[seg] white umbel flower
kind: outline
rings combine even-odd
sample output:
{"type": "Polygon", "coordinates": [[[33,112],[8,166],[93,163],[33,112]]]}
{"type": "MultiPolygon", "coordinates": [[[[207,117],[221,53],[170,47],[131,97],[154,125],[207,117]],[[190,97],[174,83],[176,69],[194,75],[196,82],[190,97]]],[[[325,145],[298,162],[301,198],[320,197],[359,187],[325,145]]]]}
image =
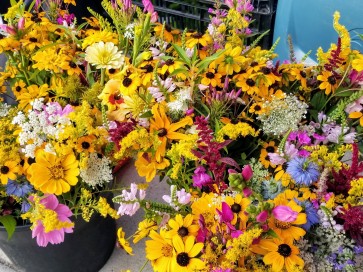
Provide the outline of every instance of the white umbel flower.
{"type": "Polygon", "coordinates": [[[111,42],[105,42],[107,43],[102,42],[95,43],[90,46],[88,46],[85,52],[86,53],[85,60],[89,62],[91,65],[96,66],[97,69],[118,69],[123,65],[124,61],[124,57],[120,51],[118,51],[118,47],[111,42]]]}

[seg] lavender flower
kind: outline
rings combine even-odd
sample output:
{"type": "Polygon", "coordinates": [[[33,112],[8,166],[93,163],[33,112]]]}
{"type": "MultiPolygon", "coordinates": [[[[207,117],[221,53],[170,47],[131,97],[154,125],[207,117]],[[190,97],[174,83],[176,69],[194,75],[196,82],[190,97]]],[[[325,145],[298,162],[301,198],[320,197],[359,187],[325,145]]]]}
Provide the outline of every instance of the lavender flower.
{"type": "Polygon", "coordinates": [[[295,181],[298,185],[304,185],[309,186],[319,178],[320,174],[318,167],[315,163],[311,162],[308,161],[307,158],[303,158],[295,157],[289,162],[286,171],[295,181]]]}

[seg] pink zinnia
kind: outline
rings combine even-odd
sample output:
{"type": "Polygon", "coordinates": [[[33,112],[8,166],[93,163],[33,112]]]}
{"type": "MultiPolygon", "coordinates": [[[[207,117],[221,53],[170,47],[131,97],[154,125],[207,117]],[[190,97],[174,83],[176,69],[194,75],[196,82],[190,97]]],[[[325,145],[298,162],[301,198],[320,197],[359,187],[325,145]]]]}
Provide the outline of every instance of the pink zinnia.
{"type": "MultiPolygon", "coordinates": [[[[42,221],[38,220],[33,226],[32,234],[32,238],[37,238],[37,244],[42,247],[47,247],[48,243],[55,244],[59,244],[63,242],[65,233],[73,233],[73,227],[56,229],[52,231],[46,232],[44,227],[42,221]]],[[[59,204],[58,198],[54,195],[48,194],[39,201],[47,209],[52,210],[56,212],[58,216],[58,220],[61,222],[67,222],[71,223],[71,220],[69,219],[73,214],[69,207],[63,204],[59,204]]],[[[32,201],[32,198],[29,200],[32,201]]]]}

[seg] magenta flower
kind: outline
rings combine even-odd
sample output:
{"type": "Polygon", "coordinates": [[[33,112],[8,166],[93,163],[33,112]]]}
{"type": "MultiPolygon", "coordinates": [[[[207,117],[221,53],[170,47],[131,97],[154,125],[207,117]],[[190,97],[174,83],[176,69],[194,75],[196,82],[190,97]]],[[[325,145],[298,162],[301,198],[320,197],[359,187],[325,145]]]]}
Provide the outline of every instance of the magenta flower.
{"type": "Polygon", "coordinates": [[[263,223],[267,220],[268,216],[268,211],[264,210],[258,214],[256,218],[257,223],[258,222],[263,223]]]}
{"type": "Polygon", "coordinates": [[[296,220],[298,213],[298,212],[293,211],[289,206],[281,205],[277,205],[272,211],[273,216],[278,220],[284,222],[292,222],[296,220]]]}
{"type": "Polygon", "coordinates": [[[253,175],[253,171],[250,165],[245,165],[242,170],[242,176],[245,181],[249,181],[252,177],[253,175]]]}
{"type": "Polygon", "coordinates": [[[192,178],[193,178],[193,186],[200,188],[209,184],[212,183],[213,180],[212,180],[211,176],[206,173],[206,169],[202,166],[198,166],[200,167],[197,167],[192,178]]]}
{"type": "MultiPolygon", "coordinates": [[[[55,244],[59,244],[63,242],[65,233],[73,233],[73,226],[71,227],[61,228],[46,232],[42,221],[39,220],[33,224],[32,238],[36,238],[38,246],[45,247],[49,244],[47,243],[55,244]]],[[[63,204],[59,204],[58,198],[54,195],[48,194],[40,200],[40,204],[44,205],[45,208],[56,212],[58,221],[63,222],[72,223],[70,219],[69,219],[73,214],[69,207],[63,204]]],[[[32,196],[28,200],[33,201],[32,196]]]]}

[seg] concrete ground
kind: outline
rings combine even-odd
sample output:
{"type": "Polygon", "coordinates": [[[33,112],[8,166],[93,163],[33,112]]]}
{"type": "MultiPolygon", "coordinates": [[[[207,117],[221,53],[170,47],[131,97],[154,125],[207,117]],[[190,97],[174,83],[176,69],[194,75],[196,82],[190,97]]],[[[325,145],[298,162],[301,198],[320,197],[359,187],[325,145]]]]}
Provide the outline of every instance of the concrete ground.
{"type": "MultiPolygon", "coordinates": [[[[145,272],[151,272],[152,270],[150,263],[146,263],[145,252],[145,240],[140,241],[138,244],[134,245],[131,238],[130,241],[130,245],[132,246],[134,253],[133,257],[129,255],[123,250],[115,247],[113,253],[106,264],[104,266],[99,272],[124,272],[128,270],[132,272],[137,272],[141,270],[145,272]]],[[[117,178],[119,186],[124,187],[133,182],[137,183],[144,182],[144,178],[139,177],[133,165],[133,161],[131,161],[122,167],[122,168],[118,173],[117,178]]],[[[143,218],[143,210],[139,210],[135,215],[131,217],[126,215],[117,220],[117,225],[122,227],[126,234],[126,238],[130,236],[137,230],[138,224],[143,218]]],[[[156,200],[161,200],[162,195],[169,194],[169,186],[164,182],[159,182],[159,178],[155,178],[150,184],[146,198],[156,200]]],[[[24,272],[22,271],[18,271],[11,267],[11,265],[4,264],[4,259],[7,260],[3,253],[0,249],[0,272],[24,272]]],[[[37,272],[35,271],[25,271],[28,272],[37,272]]],[[[64,271],[67,272],[74,272],[72,271],[64,271]]]]}

